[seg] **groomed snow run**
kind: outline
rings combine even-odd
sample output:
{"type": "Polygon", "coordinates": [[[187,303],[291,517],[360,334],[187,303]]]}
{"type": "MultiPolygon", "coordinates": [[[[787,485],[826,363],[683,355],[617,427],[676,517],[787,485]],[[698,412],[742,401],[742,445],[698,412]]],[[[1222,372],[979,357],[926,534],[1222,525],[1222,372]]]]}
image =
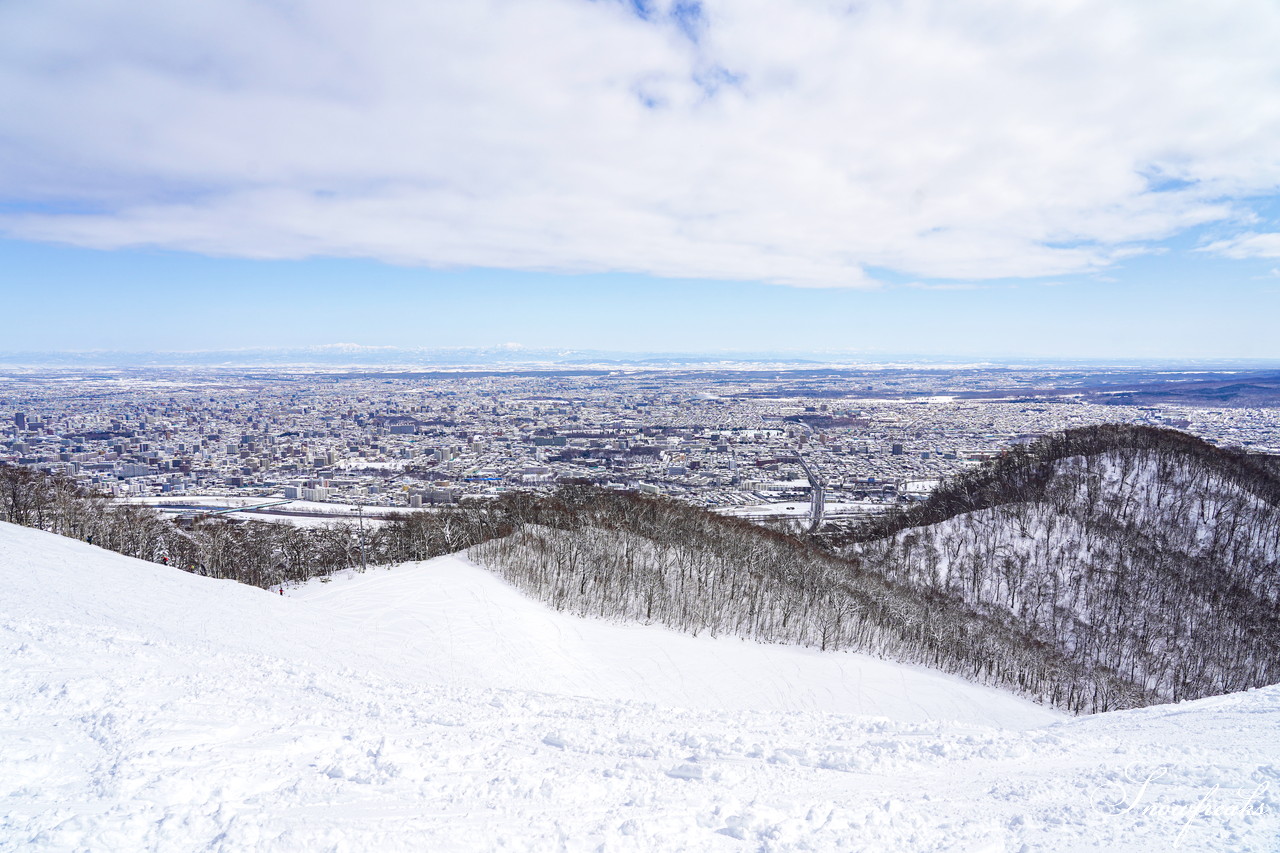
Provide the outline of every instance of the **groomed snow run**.
{"type": "Polygon", "coordinates": [[[483,570],[455,557],[334,578],[277,594],[132,560],[49,534],[0,523],[0,850],[867,850],[1277,850],[1280,841],[1280,688],[1075,720],[949,676],[857,656],[769,646],[568,617],[531,602],[483,570]]]}

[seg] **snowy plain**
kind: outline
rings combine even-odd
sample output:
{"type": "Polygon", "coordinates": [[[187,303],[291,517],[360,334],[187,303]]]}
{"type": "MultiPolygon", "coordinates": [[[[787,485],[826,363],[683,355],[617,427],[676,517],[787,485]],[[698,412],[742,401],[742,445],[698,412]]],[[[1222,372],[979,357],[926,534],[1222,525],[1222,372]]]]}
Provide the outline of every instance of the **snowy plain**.
{"type": "Polygon", "coordinates": [[[1177,705],[1073,719],[954,677],[848,654],[829,654],[575,618],[549,610],[459,557],[343,575],[276,594],[137,561],[42,532],[0,525],[0,850],[977,850],[1280,850],[1280,686],[1177,705]]]}

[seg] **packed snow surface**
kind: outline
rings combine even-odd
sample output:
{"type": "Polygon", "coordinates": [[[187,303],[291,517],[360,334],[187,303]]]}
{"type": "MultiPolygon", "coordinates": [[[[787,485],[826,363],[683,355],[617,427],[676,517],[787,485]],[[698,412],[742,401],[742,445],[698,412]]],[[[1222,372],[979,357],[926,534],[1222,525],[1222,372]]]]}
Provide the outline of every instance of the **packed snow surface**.
{"type": "Polygon", "coordinates": [[[456,557],[334,578],[278,594],[143,563],[41,532],[0,526],[0,849],[47,850],[1025,850],[1280,849],[1280,688],[1072,720],[1007,695],[933,672],[846,654],[830,654],[573,618],[528,600],[488,573],[456,557]]]}

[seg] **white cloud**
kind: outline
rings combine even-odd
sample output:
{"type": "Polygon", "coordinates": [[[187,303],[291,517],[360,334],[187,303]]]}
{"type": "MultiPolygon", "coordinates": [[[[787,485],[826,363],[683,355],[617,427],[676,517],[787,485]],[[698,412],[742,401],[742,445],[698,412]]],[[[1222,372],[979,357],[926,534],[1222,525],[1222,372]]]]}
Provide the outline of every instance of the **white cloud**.
{"type": "Polygon", "coordinates": [[[760,280],[802,286],[872,286],[875,267],[926,278],[982,279],[1090,272],[1200,223],[1248,218],[1241,199],[1280,188],[1279,8],[1267,0],[1164,3],[1087,0],[872,0],[859,4],[788,0],[704,0],[695,41],[661,2],[644,21],[628,3],[605,0],[469,0],[466,4],[401,0],[160,4],[145,0],[12,0],[0,8],[0,199],[9,203],[0,223],[13,236],[107,248],[144,245],[248,257],[361,256],[401,263],[576,271],[624,270],[676,277],[760,280]]]}
{"type": "Polygon", "coordinates": [[[1280,233],[1261,233],[1251,232],[1227,239],[1214,242],[1204,247],[1203,251],[1211,252],[1235,259],[1272,258],[1280,258],[1280,233]]]}

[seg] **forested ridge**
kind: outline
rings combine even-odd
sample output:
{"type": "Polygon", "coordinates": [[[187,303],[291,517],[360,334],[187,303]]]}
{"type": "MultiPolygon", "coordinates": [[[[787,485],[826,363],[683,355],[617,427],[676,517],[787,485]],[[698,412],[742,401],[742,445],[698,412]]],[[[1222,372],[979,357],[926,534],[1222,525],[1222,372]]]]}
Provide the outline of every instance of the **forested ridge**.
{"type": "Polygon", "coordinates": [[[1214,478],[1249,493],[1272,506],[1280,506],[1280,458],[1246,453],[1238,448],[1221,448],[1190,434],[1172,429],[1122,424],[1105,424],[1072,429],[1047,435],[1027,445],[1017,445],[979,467],[946,480],[925,501],[896,512],[838,530],[827,537],[829,544],[880,539],[905,529],[944,521],[960,514],[1003,505],[1046,500],[1059,472],[1057,462],[1074,457],[1087,457],[1118,452],[1132,457],[1136,451],[1163,460],[1177,459],[1200,468],[1203,476],[1214,478]]]}
{"type": "Polygon", "coordinates": [[[1075,712],[1108,710],[1238,690],[1280,681],[1280,484],[1273,460],[1218,448],[1173,430],[1108,425],[1052,435],[943,484],[929,500],[884,518],[802,539],[671,500],[572,485],[546,497],[512,492],[495,501],[407,515],[362,533],[354,523],[310,528],[255,522],[237,525],[209,519],[183,530],[146,508],[112,503],[60,478],[0,466],[0,518],[91,541],[125,554],[261,586],[297,581],[351,568],[424,559],[461,550],[533,597],[585,616],[663,624],[678,630],[866,653],[941,669],[1075,712]]]}
{"type": "Polygon", "coordinates": [[[998,608],[969,606],[948,591],[915,589],[788,535],[705,511],[674,500],[576,488],[524,506],[513,534],[471,547],[468,554],[532,596],[576,614],[661,624],[687,632],[739,636],[765,642],[807,645],[826,650],[851,650],[940,669],[1066,708],[1081,709],[1141,704],[1144,698],[1106,669],[1080,667],[1024,630],[1014,617],[998,608]]]}
{"type": "Polygon", "coordinates": [[[1110,425],[1052,435],[948,482],[923,504],[865,525],[826,535],[826,547],[891,580],[918,590],[946,592],[975,608],[997,608],[1011,615],[1033,636],[1085,669],[1105,667],[1151,701],[1176,701],[1280,682],[1280,481],[1272,459],[1217,447],[1174,430],[1110,425]]]}

